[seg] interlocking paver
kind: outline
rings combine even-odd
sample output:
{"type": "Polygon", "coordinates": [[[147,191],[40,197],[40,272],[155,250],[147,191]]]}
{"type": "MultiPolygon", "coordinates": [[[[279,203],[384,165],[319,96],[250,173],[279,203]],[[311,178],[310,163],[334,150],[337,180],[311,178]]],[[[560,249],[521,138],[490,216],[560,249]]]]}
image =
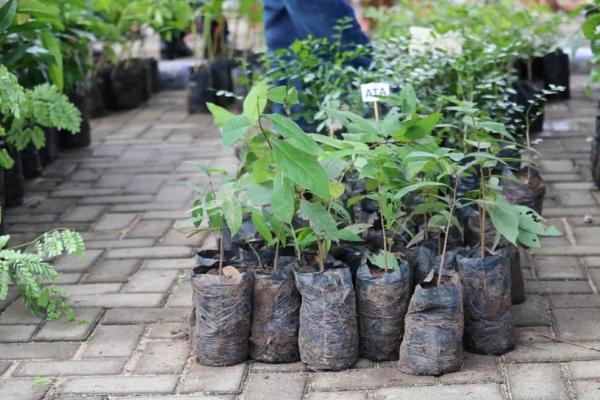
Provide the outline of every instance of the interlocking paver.
{"type": "Polygon", "coordinates": [[[415,387],[387,388],[376,390],[374,400],[423,400],[421,399],[435,400],[504,400],[499,384],[469,384],[467,385],[450,385],[442,387],[437,386],[415,387]]]}
{"type": "Polygon", "coordinates": [[[515,400],[542,400],[546,399],[567,400],[569,399],[564,383],[560,366],[553,364],[514,364],[507,367],[511,391],[515,400]]]}
{"type": "Polygon", "coordinates": [[[82,341],[86,339],[91,329],[100,315],[102,310],[97,308],[90,309],[77,309],[75,310],[77,317],[74,321],[56,320],[58,321],[47,321],[38,333],[35,335],[34,340],[39,341],[82,341]]]}
{"type": "Polygon", "coordinates": [[[44,384],[36,385],[34,379],[19,379],[11,378],[9,379],[0,379],[0,398],[3,400],[41,400],[49,389],[51,385],[44,384]]]}
{"type": "Polygon", "coordinates": [[[263,373],[256,373],[249,376],[247,388],[243,396],[245,400],[278,400],[282,399],[291,400],[301,400],[306,382],[306,376],[301,373],[273,374],[263,373]]]}
{"type": "Polygon", "coordinates": [[[135,259],[126,259],[124,260],[113,259],[109,260],[103,260],[94,266],[84,281],[87,283],[104,282],[124,282],[128,281],[130,275],[139,267],[140,261],[135,259]]]}
{"type": "Polygon", "coordinates": [[[83,354],[83,357],[91,358],[96,357],[127,357],[132,354],[138,343],[139,338],[143,331],[143,327],[139,325],[102,325],[97,327],[88,345],[83,354]]]}
{"type": "Polygon", "coordinates": [[[146,344],[141,357],[136,364],[133,373],[141,375],[146,374],[152,375],[163,374],[179,374],[183,368],[191,349],[190,343],[185,340],[171,340],[173,341],[150,342],[146,344]]]}
{"type": "Polygon", "coordinates": [[[242,363],[237,365],[226,367],[213,367],[203,366],[195,362],[193,362],[187,376],[185,376],[180,391],[182,393],[206,392],[227,393],[240,393],[242,382],[245,376],[246,370],[246,364],[242,363]]]}
{"type": "Polygon", "coordinates": [[[13,374],[15,376],[28,376],[32,377],[41,376],[61,376],[94,375],[117,375],[121,372],[126,361],[126,358],[115,358],[113,359],[101,359],[79,360],[57,361],[50,363],[46,361],[25,361],[20,363],[13,374]]]}
{"type": "Polygon", "coordinates": [[[164,376],[114,376],[92,377],[80,377],[68,378],[61,389],[65,393],[91,394],[100,393],[123,394],[133,394],[172,393],[177,385],[178,376],[162,375],[164,376]]]}

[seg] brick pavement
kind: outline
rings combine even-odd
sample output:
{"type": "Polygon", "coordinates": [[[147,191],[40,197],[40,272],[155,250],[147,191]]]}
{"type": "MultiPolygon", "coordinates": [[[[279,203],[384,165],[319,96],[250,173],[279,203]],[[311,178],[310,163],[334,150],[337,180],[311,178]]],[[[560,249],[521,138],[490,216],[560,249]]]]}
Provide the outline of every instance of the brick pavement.
{"type": "Polygon", "coordinates": [[[272,365],[250,362],[226,368],[202,367],[193,361],[187,336],[187,324],[192,294],[187,278],[194,250],[203,245],[203,237],[189,239],[177,232],[193,199],[189,184],[204,180],[192,161],[232,168],[235,155],[219,146],[219,136],[209,117],[186,115],[184,92],[162,92],[142,108],[93,121],[93,146],[63,153],[60,160],[45,170],[43,177],[29,182],[25,206],[9,210],[6,220],[15,240],[22,241],[52,227],[69,226],[82,232],[89,249],[83,263],[64,258],[56,263],[77,312],[76,322],[44,322],[28,314],[14,295],[0,304],[0,399],[5,400],[255,400],[325,400],[444,399],[509,400],[600,399],[600,350],[600,329],[600,196],[590,182],[588,136],[592,136],[596,104],[583,96],[584,77],[575,77],[573,100],[548,105],[546,128],[537,147],[548,188],[544,214],[564,233],[562,237],[545,239],[546,248],[523,254],[528,302],[513,309],[518,345],[514,351],[500,358],[467,354],[465,370],[440,377],[417,377],[400,373],[392,363],[374,363],[361,359],[353,369],[341,372],[309,373],[300,364],[272,365]],[[555,343],[549,337],[573,343],[555,343]]]}

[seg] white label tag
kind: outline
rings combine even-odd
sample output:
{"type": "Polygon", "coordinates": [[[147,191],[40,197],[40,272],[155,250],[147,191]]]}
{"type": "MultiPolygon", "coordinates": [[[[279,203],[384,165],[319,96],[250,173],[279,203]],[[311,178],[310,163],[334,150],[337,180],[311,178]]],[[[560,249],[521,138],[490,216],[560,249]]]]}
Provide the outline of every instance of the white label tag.
{"type": "Polygon", "coordinates": [[[387,83],[377,82],[379,83],[370,83],[361,85],[361,93],[363,102],[376,102],[380,101],[380,96],[390,96],[390,85],[387,83]]]}

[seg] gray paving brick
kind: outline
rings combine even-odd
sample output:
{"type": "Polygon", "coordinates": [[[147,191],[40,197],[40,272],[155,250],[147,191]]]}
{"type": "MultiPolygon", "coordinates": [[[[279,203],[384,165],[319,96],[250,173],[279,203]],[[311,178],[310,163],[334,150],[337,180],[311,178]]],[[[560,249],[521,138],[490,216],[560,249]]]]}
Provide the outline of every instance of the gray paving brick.
{"type": "Polygon", "coordinates": [[[97,308],[88,309],[75,309],[75,321],[58,320],[52,321],[47,321],[41,329],[35,336],[34,340],[39,341],[80,341],[85,340],[95,322],[101,314],[102,310],[97,308]]]}
{"type": "Polygon", "coordinates": [[[125,239],[105,240],[90,240],[86,242],[88,248],[102,249],[106,249],[110,248],[112,249],[123,248],[142,247],[147,246],[149,247],[154,245],[155,240],[150,238],[123,238],[125,239]]]}
{"type": "Polygon", "coordinates": [[[567,364],[570,374],[573,379],[596,379],[600,378],[600,360],[594,360],[590,361],[574,361],[567,364]]]}
{"type": "Polygon", "coordinates": [[[523,327],[515,327],[514,331],[516,339],[516,343],[523,344],[535,343],[544,342],[548,342],[553,341],[547,337],[555,338],[550,326],[525,326],[523,327]]]}
{"type": "Polygon", "coordinates": [[[81,344],[77,342],[55,342],[51,343],[39,342],[30,342],[28,343],[0,343],[0,359],[12,359],[16,360],[31,359],[54,359],[58,360],[63,359],[71,359],[81,344]]]}
{"type": "Polygon", "coordinates": [[[133,178],[130,174],[104,174],[95,184],[96,187],[101,188],[122,188],[127,187],[133,178]]]}
{"type": "Polygon", "coordinates": [[[77,258],[70,255],[61,256],[58,260],[56,260],[53,264],[56,270],[62,272],[83,272],[87,270],[92,265],[93,265],[103,252],[102,250],[91,250],[87,249],[84,257],[82,260],[78,260],[77,258]]]}
{"type": "Polygon", "coordinates": [[[600,360],[600,342],[574,342],[570,344],[557,342],[552,342],[548,343],[518,344],[514,350],[504,355],[507,360],[511,362],[522,363],[550,363],[574,361],[600,360]]]}
{"type": "Polygon", "coordinates": [[[29,341],[32,336],[34,331],[37,329],[37,325],[0,325],[0,342],[25,342],[29,341]]]}
{"type": "Polygon", "coordinates": [[[142,268],[145,269],[180,269],[191,270],[195,265],[194,259],[190,257],[190,258],[161,259],[154,259],[145,261],[142,268]]]}
{"type": "Polygon", "coordinates": [[[123,292],[135,293],[146,292],[166,292],[172,285],[178,275],[178,271],[174,270],[141,270],[134,274],[123,288],[123,292]]]}
{"type": "Polygon", "coordinates": [[[101,282],[105,283],[110,282],[126,282],[129,278],[131,274],[137,270],[140,264],[140,260],[132,259],[119,260],[117,259],[110,259],[101,261],[94,266],[88,275],[84,280],[85,282],[94,283],[101,282]]]}
{"type": "Polygon", "coordinates": [[[4,373],[12,364],[12,362],[8,361],[0,361],[0,375],[4,373]]]}
{"type": "Polygon", "coordinates": [[[100,231],[113,230],[120,230],[124,229],[128,227],[134,222],[138,215],[133,213],[128,214],[124,213],[108,213],[103,215],[101,219],[94,225],[94,230],[100,231]]]}
{"type": "Polygon", "coordinates": [[[252,365],[252,370],[256,372],[300,372],[308,370],[305,365],[301,362],[286,363],[280,364],[263,363],[254,361],[251,365],[252,365]]]}
{"type": "Polygon", "coordinates": [[[172,393],[177,385],[178,376],[115,376],[93,377],[84,377],[68,378],[65,382],[61,389],[63,393],[96,394],[101,393],[112,394],[149,394],[172,393]]]}
{"type": "Polygon", "coordinates": [[[116,195],[114,196],[96,196],[84,197],[80,199],[80,204],[94,204],[107,205],[122,204],[133,203],[148,202],[152,201],[153,196],[149,195],[116,195]]]}
{"type": "Polygon", "coordinates": [[[363,392],[353,391],[351,392],[314,392],[309,394],[309,400],[367,400],[368,392],[363,392]]]}
{"type": "Polygon", "coordinates": [[[106,256],[108,258],[162,258],[179,257],[183,258],[192,256],[193,252],[191,248],[183,246],[157,246],[153,247],[129,248],[109,250],[106,256]]]}
{"type": "Polygon", "coordinates": [[[301,400],[306,382],[306,375],[299,373],[273,374],[263,373],[255,373],[250,375],[244,396],[245,400],[277,400],[281,399],[292,400],[301,400]]]}
{"type": "Polygon", "coordinates": [[[508,374],[509,378],[512,396],[513,400],[543,400],[548,399],[565,400],[569,399],[561,370],[559,365],[543,364],[517,364],[515,365],[507,365],[508,374]]]}
{"type": "Polygon", "coordinates": [[[83,354],[84,358],[99,357],[127,357],[132,354],[138,343],[139,338],[143,331],[143,326],[137,325],[100,325],[95,330],[88,345],[83,354]]]}
{"type": "Polygon", "coordinates": [[[570,309],[558,309],[553,311],[556,322],[559,335],[561,339],[568,340],[593,340],[600,339],[600,308],[585,308],[576,310],[570,309]]]}
{"type": "Polygon", "coordinates": [[[151,323],[160,324],[164,322],[170,322],[187,321],[191,312],[191,308],[183,307],[169,307],[165,308],[121,308],[108,310],[105,314],[102,323],[105,324],[119,324],[142,323],[151,323]]]}
{"type": "Polygon", "coordinates": [[[151,325],[147,326],[147,337],[154,339],[167,339],[187,337],[189,329],[189,325],[188,321],[184,322],[161,322],[151,325]]]}
{"type": "Polygon", "coordinates": [[[71,296],[70,301],[72,305],[80,307],[102,307],[109,308],[132,307],[157,307],[161,305],[164,295],[161,293],[116,293],[112,294],[99,294],[79,295],[71,296]]]}
{"type": "Polygon", "coordinates": [[[135,367],[133,372],[137,375],[149,374],[153,375],[172,374],[180,374],[183,368],[191,349],[190,343],[185,340],[153,342],[147,343],[142,355],[135,367]]]}
{"type": "Polygon", "coordinates": [[[535,270],[538,278],[542,280],[549,279],[571,279],[575,280],[580,279],[584,279],[584,275],[578,262],[576,257],[554,257],[535,257],[533,261],[535,270]]]}
{"type": "Polygon", "coordinates": [[[526,300],[526,302],[518,305],[513,305],[512,312],[513,319],[515,326],[531,326],[550,325],[547,320],[544,302],[544,298],[538,295],[529,295],[526,300]]]}
{"type": "Polygon", "coordinates": [[[70,210],[62,217],[61,216],[61,221],[68,222],[92,222],[96,220],[101,215],[105,208],[104,206],[100,205],[79,205],[70,210]]]}
{"type": "Polygon", "coordinates": [[[117,375],[121,372],[126,361],[126,358],[120,358],[108,359],[81,360],[55,361],[51,363],[44,361],[25,361],[20,363],[12,375],[17,376],[28,376],[32,377],[41,376],[63,376],[96,375],[117,375]]]}
{"type": "Polygon", "coordinates": [[[574,389],[578,396],[578,400],[596,400],[600,394],[600,382],[596,381],[578,381],[574,383],[574,389]]]}
{"type": "Polygon", "coordinates": [[[546,294],[571,293],[591,293],[592,291],[587,281],[525,281],[525,288],[527,293],[546,294]]]}
{"type": "Polygon", "coordinates": [[[41,400],[48,391],[51,386],[46,384],[40,385],[35,385],[35,379],[20,379],[10,378],[8,379],[0,380],[0,398],[3,400],[41,400]]]}
{"type": "Polygon", "coordinates": [[[600,307],[600,295],[596,294],[557,294],[548,296],[553,309],[560,308],[579,308],[596,307],[600,307]]]}
{"type": "Polygon", "coordinates": [[[192,305],[192,288],[189,280],[180,280],[175,287],[172,292],[166,303],[168,307],[188,307],[192,305]]]}
{"type": "Polygon", "coordinates": [[[434,377],[409,375],[402,372],[396,368],[388,368],[376,369],[370,368],[368,369],[355,369],[336,372],[332,372],[315,374],[313,378],[313,385],[315,390],[351,390],[370,389],[390,386],[394,386],[431,385],[435,384],[434,377]]]}
{"type": "Polygon", "coordinates": [[[162,237],[165,233],[171,226],[172,222],[168,220],[140,220],[128,231],[126,235],[127,237],[144,238],[148,237],[151,238],[157,238],[162,237]]]}
{"type": "Polygon", "coordinates": [[[179,395],[171,396],[166,395],[156,396],[123,396],[111,397],[111,400],[235,400],[235,396],[223,395],[206,395],[196,394],[189,396],[177,396],[179,395]]]}
{"type": "Polygon", "coordinates": [[[479,383],[486,383],[493,382],[502,383],[503,380],[499,368],[497,357],[477,355],[465,352],[464,357],[464,366],[462,370],[457,372],[447,374],[440,376],[440,382],[444,384],[456,384],[479,383]]]}
{"type": "Polygon", "coordinates": [[[203,366],[194,361],[187,375],[183,378],[183,382],[180,389],[180,393],[210,392],[219,393],[239,393],[241,389],[242,381],[245,375],[247,366],[243,363],[227,367],[213,367],[203,366]]]}
{"type": "Polygon", "coordinates": [[[504,399],[499,385],[495,384],[470,384],[468,385],[451,385],[442,387],[436,386],[412,387],[386,388],[380,389],[375,391],[374,400],[422,400],[424,399],[433,400],[499,400],[504,399]]]}

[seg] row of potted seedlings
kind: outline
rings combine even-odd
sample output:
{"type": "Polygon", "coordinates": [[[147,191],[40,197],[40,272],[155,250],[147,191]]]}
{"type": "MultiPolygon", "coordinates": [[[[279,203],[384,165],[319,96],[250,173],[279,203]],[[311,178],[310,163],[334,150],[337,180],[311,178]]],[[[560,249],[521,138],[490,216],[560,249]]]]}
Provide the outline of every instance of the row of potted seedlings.
{"type": "Polygon", "coordinates": [[[492,121],[470,103],[461,102],[440,112],[423,115],[413,89],[405,85],[396,101],[388,98],[389,108],[382,120],[367,119],[350,111],[324,110],[344,128],[331,136],[306,133],[294,122],[284,115],[263,113],[269,101],[289,108],[297,103],[296,89],[282,86],[268,88],[264,81],[254,86],[244,101],[243,114],[237,116],[214,104],[209,105],[227,146],[240,146],[241,169],[236,177],[227,177],[221,169],[209,168],[205,172],[222,180],[217,190],[215,181],[202,190],[192,212],[195,231],[210,230],[219,234],[219,249],[199,253],[198,266],[191,274],[194,309],[192,335],[198,362],[221,367],[252,359],[267,362],[303,361],[310,370],[339,370],[351,367],[359,356],[378,361],[397,360],[402,371],[420,375],[437,375],[461,369],[464,349],[481,354],[503,354],[512,349],[511,295],[522,291],[520,272],[518,245],[540,247],[539,236],[560,234],[552,227],[546,227],[534,207],[535,195],[527,181],[512,172],[530,168],[527,161],[503,158],[500,149],[518,149],[503,124],[492,121]],[[454,134],[463,139],[464,148],[445,147],[439,138],[454,134]],[[455,114],[463,126],[449,127],[439,123],[445,113],[455,114]]]}

